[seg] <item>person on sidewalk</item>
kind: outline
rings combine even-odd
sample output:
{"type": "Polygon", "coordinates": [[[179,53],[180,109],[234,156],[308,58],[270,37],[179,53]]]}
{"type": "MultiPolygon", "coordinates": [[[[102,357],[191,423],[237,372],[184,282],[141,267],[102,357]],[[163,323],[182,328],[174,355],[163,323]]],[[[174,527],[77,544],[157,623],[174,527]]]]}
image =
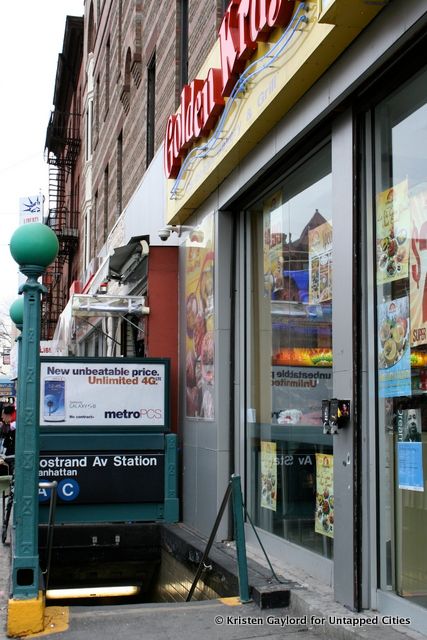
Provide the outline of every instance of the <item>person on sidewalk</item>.
{"type": "MultiPolygon", "coordinates": [[[[15,409],[12,405],[4,405],[2,410],[0,424],[0,453],[4,456],[11,456],[15,454],[15,438],[16,434],[15,409]]],[[[0,475],[10,475],[13,465],[12,461],[8,461],[7,465],[1,465],[0,470],[0,475]]]]}

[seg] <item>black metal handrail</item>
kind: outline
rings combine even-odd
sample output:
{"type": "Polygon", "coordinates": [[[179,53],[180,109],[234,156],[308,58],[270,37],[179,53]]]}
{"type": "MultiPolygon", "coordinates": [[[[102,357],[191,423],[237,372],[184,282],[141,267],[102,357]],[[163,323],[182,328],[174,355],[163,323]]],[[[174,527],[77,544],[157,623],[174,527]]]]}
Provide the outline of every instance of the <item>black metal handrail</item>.
{"type": "Polygon", "coordinates": [[[51,489],[49,508],[47,536],[47,541],[46,548],[47,552],[46,569],[42,572],[45,576],[45,592],[47,591],[50,577],[51,562],[55,521],[55,517],[57,496],[57,484],[56,480],[51,482],[39,482],[39,488],[46,489],[51,489]]]}

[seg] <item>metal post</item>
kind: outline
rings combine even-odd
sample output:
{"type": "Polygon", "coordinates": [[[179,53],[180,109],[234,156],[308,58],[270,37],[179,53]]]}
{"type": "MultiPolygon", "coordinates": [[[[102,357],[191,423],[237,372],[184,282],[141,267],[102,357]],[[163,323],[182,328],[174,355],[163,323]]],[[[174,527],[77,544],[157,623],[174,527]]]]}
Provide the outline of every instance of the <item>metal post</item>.
{"type": "Polygon", "coordinates": [[[58,255],[59,243],[55,233],[47,226],[41,223],[29,223],[19,226],[10,239],[10,253],[27,279],[18,292],[23,295],[23,325],[17,398],[18,420],[15,447],[15,503],[16,507],[12,557],[12,597],[9,601],[7,628],[7,636],[21,636],[42,631],[44,627],[44,600],[41,596],[38,545],[38,488],[39,454],[40,336],[40,296],[46,289],[38,280],[58,255]]]}
{"type": "Polygon", "coordinates": [[[45,592],[47,592],[49,584],[53,543],[53,539],[55,523],[55,518],[57,498],[57,484],[56,480],[51,482],[39,482],[39,488],[47,489],[51,489],[50,498],[47,531],[46,556],[47,556],[46,563],[46,567],[44,572],[45,576],[45,592]]]}
{"type": "Polygon", "coordinates": [[[178,462],[177,457],[177,438],[176,434],[165,434],[165,481],[164,504],[164,520],[169,523],[178,522],[179,518],[179,503],[177,490],[178,476],[178,471],[177,466],[178,462]]]}
{"type": "Polygon", "coordinates": [[[206,547],[199,565],[191,587],[186,599],[187,602],[191,601],[193,594],[201,575],[207,559],[220,523],[230,496],[232,487],[230,482],[228,485],[225,493],[219,510],[212,530],[206,547]]]}
{"type": "Polygon", "coordinates": [[[243,510],[243,503],[241,490],[240,477],[239,475],[234,474],[231,476],[232,496],[234,521],[235,529],[236,547],[238,566],[240,599],[242,603],[246,603],[250,601],[249,591],[248,574],[246,550],[244,529],[243,510]]]}
{"type": "Polygon", "coordinates": [[[15,516],[15,530],[13,555],[12,592],[14,598],[37,598],[39,589],[38,520],[38,475],[39,453],[39,370],[40,318],[40,297],[45,288],[38,281],[45,268],[34,266],[21,269],[28,278],[21,288],[24,298],[24,312],[20,366],[21,378],[18,385],[17,405],[18,409],[18,426],[16,434],[15,461],[15,504],[21,505],[15,516]]]}
{"type": "MultiPolygon", "coordinates": [[[[19,391],[19,365],[22,355],[22,330],[24,319],[24,299],[19,298],[12,303],[9,313],[13,322],[20,333],[15,339],[17,347],[16,370],[16,375],[17,395],[19,391]]],[[[15,449],[20,447],[16,443],[16,439],[18,438],[19,412],[19,405],[18,407],[17,397],[15,401],[16,409],[16,429],[17,429],[15,437],[15,449]]],[[[13,499],[13,523],[15,527],[17,509],[15,509],[15,496],[13,499]]]]}

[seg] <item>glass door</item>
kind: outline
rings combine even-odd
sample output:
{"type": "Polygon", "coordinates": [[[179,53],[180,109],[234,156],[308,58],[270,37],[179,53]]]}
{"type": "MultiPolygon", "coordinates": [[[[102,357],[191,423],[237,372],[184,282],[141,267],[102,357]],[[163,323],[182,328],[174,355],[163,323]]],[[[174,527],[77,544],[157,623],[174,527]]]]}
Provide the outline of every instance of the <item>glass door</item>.
{"type": "Polygon", "coordinates": [[[376,253],[375,281],[376,285],[377,401],[379,453],[380,511],[380,538],[381,588],[390,590],[423,606],[427,606],[427,555],[425,551],[427,530],[427,221],[427,76],[425,69],[378,105],[374,112],[374,182],[375,196],[374,218],[376,253]]]}
{"type": "Polygon", "coordinates": [[[322,400],[330,399],[332,392],[332,246],[333,239],[331,155],[330,143],[326,145],[301,164],[247,210],[247,216],[250,232],[247,281],[249,338],[247,362],[246,445],[246,475],[247,507],[254,524],[266,531],[329,558],[333,555],[334,519],[333,470],[333,436],[324,432],[322,420],[322,400]]]}

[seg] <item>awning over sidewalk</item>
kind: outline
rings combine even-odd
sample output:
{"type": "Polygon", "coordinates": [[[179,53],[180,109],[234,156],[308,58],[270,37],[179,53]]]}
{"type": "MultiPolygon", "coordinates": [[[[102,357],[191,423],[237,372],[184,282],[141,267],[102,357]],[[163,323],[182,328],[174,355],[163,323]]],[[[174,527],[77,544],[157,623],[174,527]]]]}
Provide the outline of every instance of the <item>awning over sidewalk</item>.
{"type": "Polygon", "coordinates": [[[101,332],[102,318],[121,317],[128,321],[128,316],[134,316],[141,317],[149,314],[150,310],[146,305],[145,296],[118,296],[106,294],[73,294],[60,315],[52,342],[54,348],[67,355],[69,351],[73,352],[73,346],[90,330],[91,326],[97,326],[101,332]]]}
{"type": "Polygon", "coordinates": [[[109,257],[108,270],[108,278],[117,280],[122,283],[132,280],[145,280],[147,276],[147,272],[148,266],[147,257],[149,253],[148,236],[136,236],[131,238],[127,244],[114,248],[113,254],[109,257]]]}
{"type": "Polygon", "coordinates": [[[149,314],[149,309],[145,304],[145,296],[117,296],[105,294],[92,295],[90,294],[74,294],[71,298],[71,313],[72,317],[100,317],[119,316],[131,314],[134,315],[145,315],[149,314]]]}

